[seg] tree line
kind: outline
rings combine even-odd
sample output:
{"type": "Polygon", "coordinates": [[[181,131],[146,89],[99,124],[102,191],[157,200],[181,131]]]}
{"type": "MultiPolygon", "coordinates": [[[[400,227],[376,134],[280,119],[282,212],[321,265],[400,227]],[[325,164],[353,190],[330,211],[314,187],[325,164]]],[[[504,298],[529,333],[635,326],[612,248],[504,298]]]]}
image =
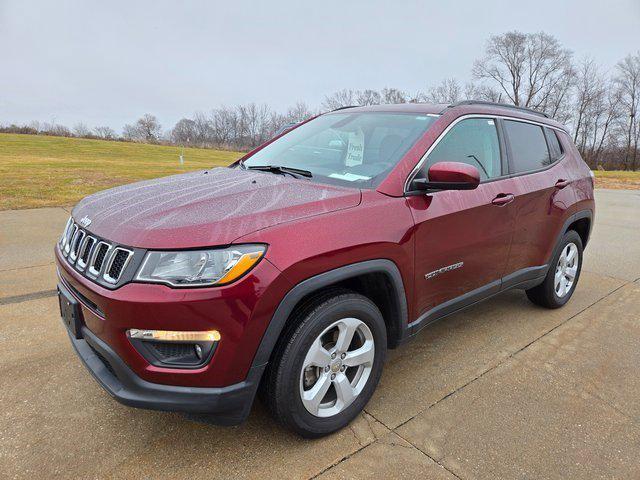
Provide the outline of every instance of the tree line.
{"type": "Polygon", "coordinates": [[[299,122],[316,114],[347,106],[416,102],[454,103],[464,99],[482,100],[516,105],[542,111],[568,126],[574,141],[584,159],[593,168],[637,170],[640,166],[639,150],[640,128],[638,117],[640,106],[640,51],[627,55],[610,70],[606,70],[589,57],[577,58],[554,37],[543,32],[527,33],[514,31],[489,37],[482,56],[471,67],[471,80],[463,84],[457,78],[449,78],[424,91],[410,92],[395,88],[353,90],[345,89],[327,95],[319,107],[314,108],[300,101],[283,112],[274,111],[265,104],[252,103],[234,106],[223,106],[180,119],[170,130],[164,130],[155,115],[145,114],[133,124],[125,124],[120,135],[106,125],[90,128],[81,122],[71,129],[54,123],[0,126],[2,132],[54,135],[203,147],[248,150],[268,140],[285,125],[299,122]]]}

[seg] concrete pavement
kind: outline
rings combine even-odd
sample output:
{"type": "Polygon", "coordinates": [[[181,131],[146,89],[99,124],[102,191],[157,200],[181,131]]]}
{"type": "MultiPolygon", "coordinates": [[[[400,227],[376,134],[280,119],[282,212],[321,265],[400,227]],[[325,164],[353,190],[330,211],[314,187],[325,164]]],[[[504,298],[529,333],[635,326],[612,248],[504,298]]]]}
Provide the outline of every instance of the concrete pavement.
{"type": "Polygon", "coordinates": [[[532,306],[521,291],[508,292],[426,329],[411,343],[390,353],[380,385],[365,412],[349,428],[318,441],[303,440],[276,426],[258,402],[245,426],[226,428],[190,421],[178,414],[136,410],[121,406],[104,393],[76,359],[58,316],[56,299],[48,293],[56,286],[50,252],[69,214],[63,208],[0,213],[0,406],[0,478],[278,478],[517,478],[640,478],[640,409],[637,400],[640,389],[640,250],[640,192],[598,190],[598,216],[580,282],[572,300],[562,309],[551,311],[532,306]]]}

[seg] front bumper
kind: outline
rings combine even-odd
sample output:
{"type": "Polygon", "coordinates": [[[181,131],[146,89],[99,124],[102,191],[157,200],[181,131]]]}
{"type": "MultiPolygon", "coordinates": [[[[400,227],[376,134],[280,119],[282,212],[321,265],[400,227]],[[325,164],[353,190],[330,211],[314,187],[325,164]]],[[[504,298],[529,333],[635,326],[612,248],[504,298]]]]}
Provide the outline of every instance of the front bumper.
{"type": "Polygon", "coordinates": [[[83,325],[81,340],[69,335],[72,344],[76,352],[86,367],[101,386],[119,402],[129,406],[157,410],[212,414],[212,421],[222,425],[238,425],[248,416],[265,365],[251,368],[246,379],[242,382],[224,387],[216,387],[210,388],[174,386],[152,383],[144,380],[134,373],[106,343],[102,341],[83,325]]]}
{"type": "Polygon", "coordinates": [[[114,352],[136,376],[149,383],[173,386],[207,388],[222,388],[241,383],[247,378],[263,335],[279,302],[291,287],[275,267],[264,258],[249,274],[233,284],[216,288],[174,289],[158,284],[129,283],[113,290],[106,289],[81,276],[67,264],[56,246],[59,282],[68,289],[80,305],[82,325],[114,352]],[[184,369],[151,365],[134,346],[127,336],[127,330],[132,328],[157,330],[202,331],[217,330],[222,336],[210,361],[201,367],[184,369]]]}

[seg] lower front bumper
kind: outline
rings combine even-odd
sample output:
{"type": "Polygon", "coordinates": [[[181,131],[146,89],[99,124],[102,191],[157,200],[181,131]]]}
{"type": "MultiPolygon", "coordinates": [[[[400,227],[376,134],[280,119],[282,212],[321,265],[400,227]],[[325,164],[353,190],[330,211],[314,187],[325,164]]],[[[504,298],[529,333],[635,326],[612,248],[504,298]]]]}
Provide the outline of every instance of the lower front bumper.
{"type": "Polygon", "coordinates": [[[81,327],[82,339],[77,339],[70,335],[70,339],[78,355],[84,364],[100,385],[118,401],[129,406],[156,410],[175,411],[210,414],[213,422],[222,425],[236,425],[243,422],[249,413],[265,366],[251,368],[245,381],[225,387],[203,388],[197,387],[173,386],[148,382],[136,375],[107,344],[94,335],[87,327],[81,327]]]}

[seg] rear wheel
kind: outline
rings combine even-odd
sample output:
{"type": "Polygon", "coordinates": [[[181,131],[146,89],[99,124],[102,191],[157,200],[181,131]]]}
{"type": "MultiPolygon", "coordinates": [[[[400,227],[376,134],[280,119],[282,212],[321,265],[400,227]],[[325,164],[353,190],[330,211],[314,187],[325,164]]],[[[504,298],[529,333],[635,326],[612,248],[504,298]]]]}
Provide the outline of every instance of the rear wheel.
{"type": "Polygon", "coordinates": [[[343,290],[338,290],[313,300],[294,313],[290,327],[276,351],[275,357],[265,379],[265,400],[277,420],[305,437],[317,437],[328,434],[345,426],[357,416],[369,400],[379,380],[386,351],[386,330],[383,318],[376,305],[364,296],[343,290]]]}
{"type": "Polygon", "coordinates": [[[549,308],[558,308],[564,305],[571,297],[577,284],[581,270],[583,253],[583,247],[581,238],[576,231],[570,230],[563,237],[560,242],[559,247],[551,263],[546,277],[542,284],[526,291],[528,298],[534,303],[549,308]]]}

